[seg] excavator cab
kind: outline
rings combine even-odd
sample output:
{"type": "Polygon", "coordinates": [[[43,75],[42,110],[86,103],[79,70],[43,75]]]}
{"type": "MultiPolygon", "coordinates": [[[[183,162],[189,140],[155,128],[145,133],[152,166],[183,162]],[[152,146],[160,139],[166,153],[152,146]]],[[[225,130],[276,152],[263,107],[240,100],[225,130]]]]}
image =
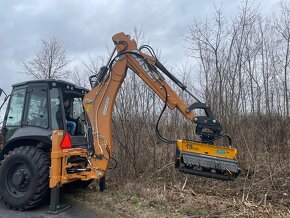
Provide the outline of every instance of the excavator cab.
{"type": "Polygon", "coordinates": [[[20,83],[13,85],[13,89],[11,93],[10,98],[4,118],[2,131],[3,137],[3,148],[0,154],[2,160],[4,156],[10,150],[21,145],[26,144],[33,146],[40,147],[48,152],[51,148],[51,142],[52,130],[59,129],[68,132],[68,128],[63,103],[65,98],[69,100],[69,115],[76,124],[76,128],[74,136],[72,138],[72,142],[75,147],[86,142],[85,135],[85,128],[87,121],[82,105],[82,98],[88,91],[87,89],[79,87],[73,84],[63,81],[50,79],[52,80],[37,80],[20,83]]]}
{"type": "MultiPolygon", "coordinates": [[[[50,170],[54,165],[51,160],[55,157],[52,153],[53,148],[53,133],[57,130],[68,136],[70,148],[75,148],[86,147],[88,143],[86,129],[88,125],[87,118],[82,105],[82,101],[84,96],[89,90],[61,80],[48,79],[46,80],[37,80],[24,82],[13,85],[12,91],[9,96],[2,90],[6,97],[0,107],[0,110],[8,98],[9,100],[4,118],[2,130],[3,140],[3,145],[0,154],[0,194],[4,202],[13,209],[18,210],[26,210],[35,207],[45,200],[49,190],[49,186],[50,170]],[[72,121],[76,123],[76,129],[73,136],[68,135],[69,130],[67,124],[67,119],[64,106],[64,99],[69,101],[69,116],[72,121]]],[[[78,188],[89,186],[91,180],[85,181],[74,181],[73,187],[78,188]]],[[[68,158],[69,164],[74,164],[83,160],[82,159],[68,158]]],[[[61,165],[58,165],[59,170],[61,165]]]]}

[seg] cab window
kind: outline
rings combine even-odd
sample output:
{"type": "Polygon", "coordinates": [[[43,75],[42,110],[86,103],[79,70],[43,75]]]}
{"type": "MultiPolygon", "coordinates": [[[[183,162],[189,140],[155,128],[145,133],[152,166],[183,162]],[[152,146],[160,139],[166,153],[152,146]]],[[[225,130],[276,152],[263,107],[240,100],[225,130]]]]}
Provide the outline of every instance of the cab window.
{"type": "Polygon", "coordinates": [[[73,108],[72,112],[72,116],[76,121],[77,127],[77,131],[79,135],[84,135],[85,133],[86,119],[84,110],[82,102],[82,98],[74,98],[73,101],[73,105],[72,103],[73,108]]]}
{"type": "Polygon", "coordinates": [[[73,113],[72,115],[74,119],[82,118],[83,117],[84,109],[83,111],[82,99],[80,98],[74,98],[73,101],[73,113]]]}
{"type": "Polygon", "coordinates": [[[28,104],[27,121],[27,125],[37,126],[40,127],[44,128],[48,128],[48,117],[47,98],[47,91],[45,88],[41,87],[33,87],[30,92],[30,96],[28,104]]]}
{"type": "Polygon", "coordinates": [[[25,93],[25,89],[23,88],[24,89],[13,90],[12,95],[11,93],[10,101],[7,118],[6,122],[6,126],[20,126],[21,124],[23,109],[25,93]]]}

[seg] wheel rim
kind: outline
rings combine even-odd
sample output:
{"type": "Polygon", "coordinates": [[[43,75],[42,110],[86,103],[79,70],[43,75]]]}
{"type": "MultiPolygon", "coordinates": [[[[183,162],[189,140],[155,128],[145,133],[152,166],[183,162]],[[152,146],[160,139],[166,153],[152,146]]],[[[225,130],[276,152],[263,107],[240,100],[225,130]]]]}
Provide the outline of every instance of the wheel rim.
{"type": "Polygon", "coordinates": [[[12,196],[17,197],[21,197],[26,194],[29,189],[30,184],[32,176],[31,171],[28,166],[24,163],[15,163],[10,166],[7,170],[5,184],[7,188],[7,190],[12,196]]]}

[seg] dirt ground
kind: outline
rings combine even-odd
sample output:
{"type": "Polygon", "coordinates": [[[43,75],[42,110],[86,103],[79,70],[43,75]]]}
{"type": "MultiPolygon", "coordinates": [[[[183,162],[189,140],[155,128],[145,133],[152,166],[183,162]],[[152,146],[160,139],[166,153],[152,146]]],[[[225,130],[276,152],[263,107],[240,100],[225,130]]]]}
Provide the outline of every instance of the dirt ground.
{"type": "Polygon", "coordinates": [[[261,194],[255,193],[255,195],[245,192],[245,188],[241,186],[245,181],[242,177],[233,182],[224,182],[194,177],[183,177],[183,180],[178,183],[162,182],[163,178],[140,182],[132,182],[121,185],[111,184],[105,192],[100,193],[96,185],[93,185],[87,189],[72,193],[70,196],[74,203],[92,209],[102,217],[290,217],[290,200],[288,192],[275,193],[261,194]]]}

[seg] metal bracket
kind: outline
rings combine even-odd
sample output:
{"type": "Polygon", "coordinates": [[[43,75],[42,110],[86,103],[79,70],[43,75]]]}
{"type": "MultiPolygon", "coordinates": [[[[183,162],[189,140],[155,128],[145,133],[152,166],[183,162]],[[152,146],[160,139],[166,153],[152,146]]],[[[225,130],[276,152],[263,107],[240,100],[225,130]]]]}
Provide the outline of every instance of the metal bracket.
{"type": "Polygon", "coordinates": [[[220,136],[222,128],[221,124],[215,119],[212,111],[209,105],[200,102],[196,102],[191,105],[185,110],[188,113],[195,109],[203,109],[206,115],[207,116],[198,116],[194,118],[194,122],[196,123],[196,134],[199,135],[204,143],[213,143],[213,140],[220,136]]]}
{"type": "Polygon", "coordinates": [[[194,103],[188,107],[185,111],[187,112],[185,113],[188,113],[195,109],[203,109],[205,112],[207,116],[208,117],[212,119],[214,119],[214,116],[210,107],[210,106],[204,103],[198,102],[196,102],[194,103]]]}

